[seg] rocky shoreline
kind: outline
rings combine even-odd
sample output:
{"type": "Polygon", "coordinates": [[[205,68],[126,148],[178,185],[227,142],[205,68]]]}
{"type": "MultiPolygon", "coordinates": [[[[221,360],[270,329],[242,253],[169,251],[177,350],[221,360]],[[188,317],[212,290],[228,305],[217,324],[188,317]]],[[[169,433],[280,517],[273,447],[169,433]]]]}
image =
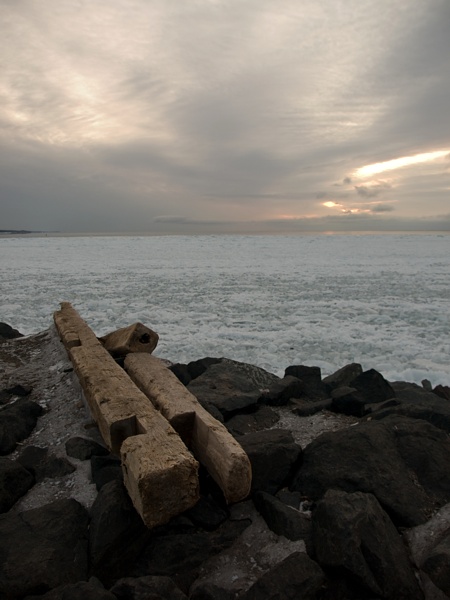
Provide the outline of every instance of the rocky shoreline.
{"type": "Polygon", "coordinates": [[[169,598],[215,599],[316,598],[324,599],[403,598],[449,599],[450,593],[450,389],[446,387],[386,381],[380,373],[352,364],[323,379],[319,368],[291,365],[282,379],[254,366],[222,358],[207,358],[170,368],[210,413],[224,424],[248,454],[253,470],[252,493],[247,500],[227,507],[220,491],[205,471],[201,473],[201,502],[165,525],[148,530],[134,509],[123,486],[119,459],[109,454],[83,402],[71,365],[54,329],[26,337],[0,323],[0,539],[0,598],[43,598],[47,600],[169,598]]]}

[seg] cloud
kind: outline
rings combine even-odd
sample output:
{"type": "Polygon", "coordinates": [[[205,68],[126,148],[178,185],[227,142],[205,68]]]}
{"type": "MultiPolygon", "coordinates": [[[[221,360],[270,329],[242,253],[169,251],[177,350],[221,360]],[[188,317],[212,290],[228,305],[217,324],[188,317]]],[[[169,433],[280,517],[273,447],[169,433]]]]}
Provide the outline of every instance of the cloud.
{"type": "MultiPolygon", "coordinates": [[[[392,160],[426,154],[449,146],[450,124],[448,117],[450,50],[448,28],[450,4],[444,0],[402,2],[350,0],[338,7],[334,0],[296,2],[287,0],[276,6],[268,0],[176,3],[141,0],[116,0],[112,3],[64,1],[56,11],[51,3],[1,2],[3,17],[0,33],[4,49],[0,74],[0,141],[3,150],[0,168],[0,221],[4,227],[50,229],[164,230],[165,226],[204,230],[206,220],[215,229],[246,226],[247,222],[276,223],[280,214],[321,219],[329,208],[319,201],[333,201],[343,219],[364,211],[386,217],[378,223],[388,228],[387,202],[372,204],[370,200],[388,196],[389,185],[353,175],[360,167],[388,166],[392,160]]],[[[448,202],[448,173],[441,160],[390,171],[395,189],[395,214],[405,219],[441,214],[448,202]]]]}
{"type": "Polygon", "coordinates": [[[394,207],[392,205],[386,204],[376,204],[370,207],[371,212],[376,213],[390,212],[394,211],[394,207]]]}
{"type": "Polygon", "coordinates": [[[363,185],[355,185],[354,188],[356,190],[357,194],[365,198],[370,198],[378,196],[388,190],[392,188],[391,184],[385,181],[380,181],[376,182],[363,185]]]}

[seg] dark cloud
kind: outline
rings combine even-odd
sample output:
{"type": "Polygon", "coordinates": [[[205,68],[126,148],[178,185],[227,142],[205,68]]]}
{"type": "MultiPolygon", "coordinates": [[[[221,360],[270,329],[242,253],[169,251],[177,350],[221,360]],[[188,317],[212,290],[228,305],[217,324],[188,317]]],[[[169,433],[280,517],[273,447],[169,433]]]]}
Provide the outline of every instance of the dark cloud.
{"type": "Polygon", "coordinates": [[[392,185],[387,182],[383,181],[378,182],[365,185],[355,185],[354,188],[356,190],[357,194],[365,198],[370,198],[378,196],[383,193],[392,188],[392,185]]]}
{"type": "Polygon", "coordinates": [[[376,213],[391,212],[395,210],[393,206],[388,204],[375,204],[370,207],[371,212],[376,213]]]}

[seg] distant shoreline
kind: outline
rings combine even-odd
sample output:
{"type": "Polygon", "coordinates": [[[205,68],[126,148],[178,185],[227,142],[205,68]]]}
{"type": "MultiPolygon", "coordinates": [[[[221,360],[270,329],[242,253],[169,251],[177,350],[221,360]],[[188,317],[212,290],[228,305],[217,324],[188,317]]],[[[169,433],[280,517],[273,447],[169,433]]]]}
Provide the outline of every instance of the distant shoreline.
{"type": "Polygon", "coordinates": [[[267,231],[255,232],[251,231],[245,232],[208,232],[196,233],[188,232],[184,233],[176,232],[72,232],[50,231],[15,230],[0,230],[0,238],[36,238],[49,237],[53,238],[102,237],[213,237],[233,237],[246,236],[259,237],[268,236],[272,237],[313,236],[384,236],[407,235],[450,235],[450,230],[412,230],[378,231],[373,230],[360,231],[356,230],[352,231],[291,231],[279,232],[267,231]]]}

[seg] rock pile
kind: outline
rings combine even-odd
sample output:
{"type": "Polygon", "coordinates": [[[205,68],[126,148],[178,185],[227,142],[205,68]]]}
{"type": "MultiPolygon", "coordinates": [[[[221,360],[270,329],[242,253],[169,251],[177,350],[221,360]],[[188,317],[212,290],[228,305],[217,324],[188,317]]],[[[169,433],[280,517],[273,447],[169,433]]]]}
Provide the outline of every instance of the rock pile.
{"type": "MultiPolygon", "coordinates": [[[[63,387],[54,386],[55,400],[49,401],[53,387],[47,378],[45,394],[33,378],[27,378],[27,361],[39,364],[47,344],[58,344],[53,329],[43,337],[7,339],[8,328],[0,327],[4,339],[0,346],[0,575],[0,597],[7,599],[83,600],[181,599],[205,600],[314,599],[438,599],[450,597],[450,388],[386,381],[380,373],[352,364],[323,379],[319,367],[289,366],[283,379],[254,366],[222,358],[207,358],[170,368],[214,417],[222,422],[245,450],[253,467],[252,490],[247,500],[227,506],[221,491],[206,470],[200,467],[200,502],[165,525],[147,529],[134,508],[123,484],[120,460],[103,446],[94,427],[69,426],[58,447],[49,440],[45,447],[38,433],[50,423],[63,387]],[[67,493],[55,494],[55,500],[23,510],[20,504],[38,487],[57,482],[61,489],[80,472],[86,472],[97,488],[95,500],[84,504],[67,493]],[[310,433],[320,418],[340,427],[315,437],[310,433]]],[[[60,368],[42,370],[42,377],[72,377],[61,347],[60,368]]],[[[79,405],[75,388],[63,401],[79,405]]]]}

